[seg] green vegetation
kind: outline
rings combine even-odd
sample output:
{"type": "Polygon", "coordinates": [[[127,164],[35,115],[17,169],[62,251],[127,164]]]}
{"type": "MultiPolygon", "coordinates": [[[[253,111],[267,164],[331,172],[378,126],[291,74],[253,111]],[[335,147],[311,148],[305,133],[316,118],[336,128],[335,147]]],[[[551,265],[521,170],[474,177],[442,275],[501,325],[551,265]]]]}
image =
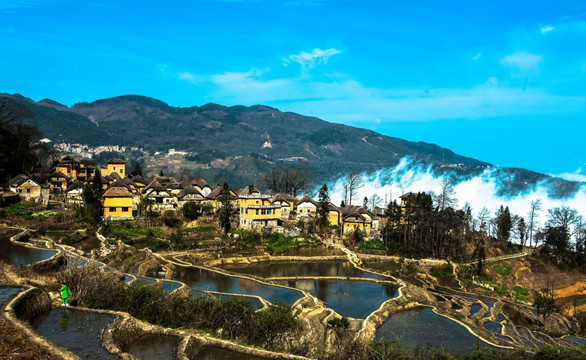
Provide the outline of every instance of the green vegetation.
{"type": "Polygon", "coordinates": [[[163,231],[159,228],[147,228],[138,226],[133,222],[129,222],[125,223],[120,223],[110,224],[104,227],[103,232],[105,236],[108,236],[118,238],[124,241],[133,239],[137,238],[141,236],[163,236],[163,231]]]}
{"type": "Polygon", "coordinates": [[[526,289],[520,286],[514,286],[513,289],[513,296],[519,301],[528,302],[529,300],[529,296],[528,298],[529,293],[530,292],[526,289]]]}
{"type": "Polygon", "coordinates": [[[499,274],[502,275],[509,275],[511,274],[512,266],[511,264],[504,264],[504,266],[500,268],[495,268],[494,271],[499,274]]]}
{"type": "Polygon", "coordinates": [[[185,233],[199,232],[204,233],[213,232],[217,230],[218,229],[214,226],[196,226],[198,227],[194,227],[183,229],[182,231],[185,233]]]}
{"type": "Polygon", "coordinates": [[[375,238],[376,239],[368,240],[363,240],[363,241],[359,243],[358,250],[386,250],[386,248],[383,244],[381,239],[375,238]]]}
{"type": "Polygon", "coordinates": [[[42,205],[38,203],[33,202],[31,203],[19,203],[13,204],[7,207],[3,208],[3,210],[7,212],[20,213],[25,212],[37,206],[42,205]]]}
{"type": "Polygon", "coordinates": [[[319,240],[307,234],[301,234],[298,236],[286,236],[281,233],[272,233],[264,243],[269,253],[275,253],[282,252],[288,249],[288,248],[304,246],[312,246],[322,244],[319,240]]]}

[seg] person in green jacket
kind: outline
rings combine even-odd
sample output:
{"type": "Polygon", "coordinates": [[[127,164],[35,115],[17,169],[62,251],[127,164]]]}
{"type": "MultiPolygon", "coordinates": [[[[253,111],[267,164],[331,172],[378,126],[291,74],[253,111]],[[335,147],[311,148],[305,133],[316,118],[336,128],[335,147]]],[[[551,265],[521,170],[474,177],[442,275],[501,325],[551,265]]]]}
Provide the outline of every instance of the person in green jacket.
{"type": "Polygon", "coordinates": [[[60,306],[69,306],[68,297],[69,299],[69,291],[67,285],[63,283],[61,288],[58,290],[61,292],[62,300],[62,305],[60,306]]]}

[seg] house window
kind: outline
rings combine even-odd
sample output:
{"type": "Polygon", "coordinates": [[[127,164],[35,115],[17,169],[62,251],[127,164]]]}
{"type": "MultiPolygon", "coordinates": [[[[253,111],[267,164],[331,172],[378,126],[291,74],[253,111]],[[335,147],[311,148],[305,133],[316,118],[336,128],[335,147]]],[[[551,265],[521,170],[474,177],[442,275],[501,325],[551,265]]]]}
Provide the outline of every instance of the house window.
{"type": "Polygon", "coordinates": [[[261,215],[265,215],[266,214],[266,210],[265,209],[261,209],[261,215]]]}
{"type": "Polygon", "coordinates": [[[122,212],[128,212],[129,211],[129,207],[122,207],[122,212]]]}
{"type": "Polygon", "coordinates": [[[31,189],[29,188],[27,188],[27,193],[30,193],[31,189]]]}
{"type": "Polygon", "coordinates": [[[260,210],[256,209],[256,215],[259,215],[259,211],[260,210]]]}
{"type": "Polygon", "coordinates": [[[245,209],[245,214],[248,214],[248,208],[245,209]]]}
{"type": "Polygon", "coordinates": [[[119,169],[121,170],[118,172],[123,173],[123,169],[119,169]]]}
{"type": "Polygon", "coordinates": [[[114,207],[110,207],[109,210],[109,212],[113,213],[116,212],[116,208],[114,207]]]}
{"type": "Polygon", "coordinates": [[[241,214],[245,213],[244,212],[244,208],[241,208],[240,211],[241,214]]]}

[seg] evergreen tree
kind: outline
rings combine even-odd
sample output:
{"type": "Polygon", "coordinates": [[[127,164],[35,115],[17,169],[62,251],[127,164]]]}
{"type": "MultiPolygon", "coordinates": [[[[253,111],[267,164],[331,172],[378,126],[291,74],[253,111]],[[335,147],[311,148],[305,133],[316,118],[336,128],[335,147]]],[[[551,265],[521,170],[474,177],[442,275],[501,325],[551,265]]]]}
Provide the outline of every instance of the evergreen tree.
{"type": "Polygon", "coordinates": [[[102,203],[100,198],[102,193],[102,187],[101,174],[97,169],[92,182],[84,185],[82,194],[84,202],[84,205],[82,209],[82,213],[84,220],[91,225],[95,226],[99,224],[101,220],[103,211],[102,203]]]}
{"type": "Polygon", "coordinates": [[[217,199],[219,203],[219,207],[216,213],[217,215],[220,227],[227,233],[231,230],[231,222],[236,213],[236,210],[232,204],[232,196],[230,192],[230,189],[227,183],[224,183],[220,192],[217,199]]]}
{"type": "Polygon", "coordinates": [[[329,213],[329,205],[330,199],[327,184],[324,184],[320,189],[319,193],[317,214],[316,225],[319,231],[322,235],[326,235],[328,231],[329,225],[329,221],[328,217],[329,213]]]}
{"type": "Polygon", "coordinates": [[[135,176],[142,176],[142,172],[139,163],[137,162],[133,170],[131,171],[130,175],[135,176]]]}

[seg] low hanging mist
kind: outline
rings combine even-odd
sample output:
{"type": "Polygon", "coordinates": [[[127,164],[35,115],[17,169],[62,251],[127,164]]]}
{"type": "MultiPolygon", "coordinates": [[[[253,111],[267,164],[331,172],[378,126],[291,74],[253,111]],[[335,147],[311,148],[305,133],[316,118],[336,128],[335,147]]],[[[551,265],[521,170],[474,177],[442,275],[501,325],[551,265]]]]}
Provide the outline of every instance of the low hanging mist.
{"type": "MultiPolygon", "coordinates": [[[[581,214],[586,214],[586,186],[581,183],[574,183],[572,191],[560,196],[549,179],[538,182],[532,185],[528,184],[521,190],[512,193],[510,189],[505,189],[507,181],[511,175],[499,168],[489,167],[476,175],[459,175],[455,172],[446,171],[442,174],[438,174],[429,166],[422,166],[405,157],[393,168],[383,169],[370,174],[362,174],[362,186],[353,197],[352,205],[362,205],[364,197],[370,198],[375,194],[382,199],[378,207],[385,207],[390,201],[395,200],[400,203],[399,197],[404,193],[413,192],[440,193],[442,183],[447,180],[451,181],[455,192],[454,196],[458,201],[457,208],[461,208],[468,202],[475,216],[485,207],[493,214],[501,205],[509,207],[511,213],[526,217],[530,209],[530,202],[541,198],[542,210],[541,222],[546,220],[547,210],[557,207],[567,206],[576,210],[581,214]]],[[[339,206],[344,198],[343,185],[347,178],[343,177],[331,184],[330,191],[331,202],[339,206]]]]}

